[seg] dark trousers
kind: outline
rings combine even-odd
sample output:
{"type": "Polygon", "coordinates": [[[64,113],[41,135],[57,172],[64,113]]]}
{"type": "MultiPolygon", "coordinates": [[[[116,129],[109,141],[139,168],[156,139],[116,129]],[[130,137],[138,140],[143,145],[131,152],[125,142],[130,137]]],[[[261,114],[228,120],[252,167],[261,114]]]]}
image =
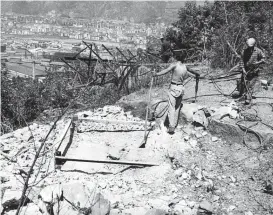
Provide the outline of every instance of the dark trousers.
{"type": "Polygon", "coordinates": [[[250,102],[252,101],[252,97],[254,92],[256,88],[256,86],[258,82],[258,72],[254,72],[256,73],[248,73],[244,79],[244,75],[241,76],[240,84],[238,85],[238,89],[240,93],[240,95],[245,97],[246,101],[250,102]]]}

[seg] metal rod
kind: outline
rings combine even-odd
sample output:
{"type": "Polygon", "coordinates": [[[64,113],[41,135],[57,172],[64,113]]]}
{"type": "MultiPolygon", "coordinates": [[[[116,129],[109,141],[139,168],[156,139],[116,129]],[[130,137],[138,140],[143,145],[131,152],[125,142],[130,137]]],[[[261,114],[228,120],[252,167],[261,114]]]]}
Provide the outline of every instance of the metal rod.
{"type": "MultiPolygon", "coordinates": [[[[102,58],[91,48],[93,47],[90,47],[87,43],[83,41],[83,42],[90,50],[91,51],[97,56],[99,60],[103,62],[102,58]]],[[[105,65],[109,66],[107,67],[111,69],[109,70],[112,70],[114,73],[114,70],[107,64],[105,65]]],[[[103,67],[105,67],[105,66],[102,62],[103,67]]]]}
{"type": "Polygon", "coordinates": [[[110,51],[104,44],[102,44],[103,48],[115,59],[113,60],[116,60],[115,57],[110,51]]]}
{"type": "Polygon", "coordinates": [[[128,60],[126,56],[125,56],[121,50],[117,47],[116,48],[121,55],[126,59],[127,62],[128,60]]]}
{"type": "Polygon", "coordinates": [[[96,160],[82,159],[72,158],[60,156],[55,156],[55,160],[62,161],[64,162],[67,161],[81,162],[96,163],[114,164],[126,165],[143,166],[159,166],[159,164],[153,163],[138,162],[130,161],[112,160],[96,160]]]}
{"type": "Polygon", "coordinates": [[[62,135],[61,135],[59,140],[58,139],[57,144],[59,142],[59,144],[57,148],[56,147],[56,151],[58,151],[63,141],[66,136],[69,129],[71,125],[72,121],[70,118],[64,129],[62,135]]]}
{"type": "Polygon", "coordinates": [[[127,49],[128,53],[133,57],[135,57],[129,49],[127,49]]]}
{"type": "MultiPolygon", "coordinates": [[[[91,49],[89,55],[88,68],[88,78],[90,77],[90,73],[91,61],[91,56],[92,58],[91,54],[92,55],[91,49]]],[[[91,47],[92,49],[92,44],[91,47]]]]}
{"type": "Polygon", "coordinates": [[[63,62],[73,70],[78,74],[83,77],[85,77],[80,73],[73,67],[63,59],[61,58],[59,59],[63,62]]]}
{"type": "Polygon", "coordinates": [[[72,122],[72,127],[70,129],[70,134],[69,141],[64,150],[62,153],[62,156],[65,156],[72,143],[74,133],[75,129],[75,124],[76,123],[72,122]]]}

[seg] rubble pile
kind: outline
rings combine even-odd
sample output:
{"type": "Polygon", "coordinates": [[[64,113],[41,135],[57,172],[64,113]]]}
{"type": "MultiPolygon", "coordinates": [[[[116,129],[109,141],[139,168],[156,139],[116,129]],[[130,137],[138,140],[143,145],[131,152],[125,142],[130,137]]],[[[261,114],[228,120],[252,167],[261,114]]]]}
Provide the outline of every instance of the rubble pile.
{"type": "Polygon", "coordinates": [[[201,106],[194,103],[189,104],[187,103],[183,104],[183,108],[181,109],[182,117],[183,118],[188,122],[192,122],[196,125],[198,126],[202,126],[207,129],[210,121],[213,119],[214,120],[238,119],[242,118],[240,115],[240,110],[239,108],[234,101],[233,101],[228,104],[218,107],[211,107],[201,106]]]}
{"type": "MultiPolygon", "coordinates": [[[[2,201],[2,206],[1,210],[7,211],[15,209],[18,207],[24,183],[37,151],[44,139],[51,126],[49,125],[40,125],[33,123],[32,125],[1,136],[1,143],[0,147],[1,155],[1,159],[0,163],[1,169],[0,175],[1,179],[2,201]]],[[[54,140],[54,132],[49,137],[44,146],[30,175],[29,185],[37,185],[48,174],[53,171],[53,161],[51,152],[54,140]]],[[[25,204],[31,201],[27,198],[25,204]]]]}
{"type": "MultiPolygon", "coordinates": [[[[212,119],[220,120],[240,119],[240,110],[232,101],[231,103],[218,108],[199,106],[195,104],[184,104],[182,114],[190,123],[178,126],[174,135],[169,135],[159,128],[154,129],[149,134],[145,148],[138,148],[144,132],[134,131],[145,126],[144,121],[131,115],[118,106],[108,106],[96,110],[77,113],[76,130],[68,155],[72,157],[88,159],[99,159],[152,162],[160,165],[151,167],[113,165],[107,164],[66,162],[61,169],[54,169],[54,149],[58,144],[68,120],[65,118],[58,122],[45,144],[30,176],[29,188],[26,195],[26,200],[20,214],[37,215],[50,215],[54,214],[65,215],[161,215],[170,214],[174,215],[221,214],[259,214],[251,202],[247,206],[241,203],[242,196],[248,198],[241,187],[248,185],[255,186],[253,180],[248,180],[248,177],[254,177],[255,173],[250,174],[243,168],[256,169],[261,165],[254,159],[254,155],[240,144],[230,147],[219,137],[214,136],[207,130],[212,119]],[[71,165],[72,171],[62,169],[67,165],[71,165]],[[133,131],[135,132],[109,132],[111,131],[133,131]],[[98,169],[93,172],[87,170],[98,169]],[[104,133],[94,131],[104,131],[104,133]]],[[[38,148],[43,142],[53,123],[45,125],[34,123],[28,127],[1,136],[0,148],[1,152],[1,203],[0,214],[7,215],[14,215],[20,202],[23,185],[38,148]]],[[[68,134],[65,139],[70,139],[68,134]]]]}
{"type": "MultiPolygon", "coordinates": [[[[130,131],[145,130],[145,121],[139,118],[135,117],[129,112],[125,112],[121,107],[117,106],[105,106],[105,107],[97,109],[93,111],[87,111],[78,113],[77,116],[80,121],[77,125],[77,132],[100,131],[130,131]]],[[[152,128],[151,127],[150,123],[148,123],[148,129],[152,128]]]]}

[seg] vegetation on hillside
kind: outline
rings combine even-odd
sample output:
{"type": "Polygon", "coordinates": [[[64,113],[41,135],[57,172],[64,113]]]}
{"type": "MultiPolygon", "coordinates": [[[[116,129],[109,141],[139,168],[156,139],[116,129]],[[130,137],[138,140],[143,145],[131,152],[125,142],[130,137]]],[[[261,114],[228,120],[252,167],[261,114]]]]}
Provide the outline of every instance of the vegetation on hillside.
{"type": "Polygon", "coordinates": [[[178,11],[179,20],[173,24],[174,27],[168,29],[166,33],[166,38],[170,40],[174,45],[173,49],[180,50],[181,57],[189,61],[199,61],[204,59],[208,59],[214,67],[230,68],[235,65],[238,60],[228,45],[228,41],[236,51],[240,53],[244,45],[245,40],[250,37],[256,38],[258,47],[265,51],[268,57],[272,57],[273,43],[273,36],[272,32],[273,26],[273,2],[245,1],[230,2],[228,1],[217,1],[212,4],[205,3],[204,6],[199,6],[194,2],[187,2],[185,6],[178,11]]]}

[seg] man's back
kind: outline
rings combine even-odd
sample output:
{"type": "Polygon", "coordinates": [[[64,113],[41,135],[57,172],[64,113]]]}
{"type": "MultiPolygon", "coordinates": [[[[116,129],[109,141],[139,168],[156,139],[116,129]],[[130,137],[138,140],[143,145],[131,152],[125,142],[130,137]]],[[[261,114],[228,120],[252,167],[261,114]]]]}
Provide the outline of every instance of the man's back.
{"type": "Polygon", "coordinates": [[[190,73],[189,75],[188,70],[185,64],[183,64],[179,61],[177,62],[176,62],[174,67],[173,69],[172,78],[172,82],[179,84],[183,84],[185,80],[189,77],[190,73]]]}

